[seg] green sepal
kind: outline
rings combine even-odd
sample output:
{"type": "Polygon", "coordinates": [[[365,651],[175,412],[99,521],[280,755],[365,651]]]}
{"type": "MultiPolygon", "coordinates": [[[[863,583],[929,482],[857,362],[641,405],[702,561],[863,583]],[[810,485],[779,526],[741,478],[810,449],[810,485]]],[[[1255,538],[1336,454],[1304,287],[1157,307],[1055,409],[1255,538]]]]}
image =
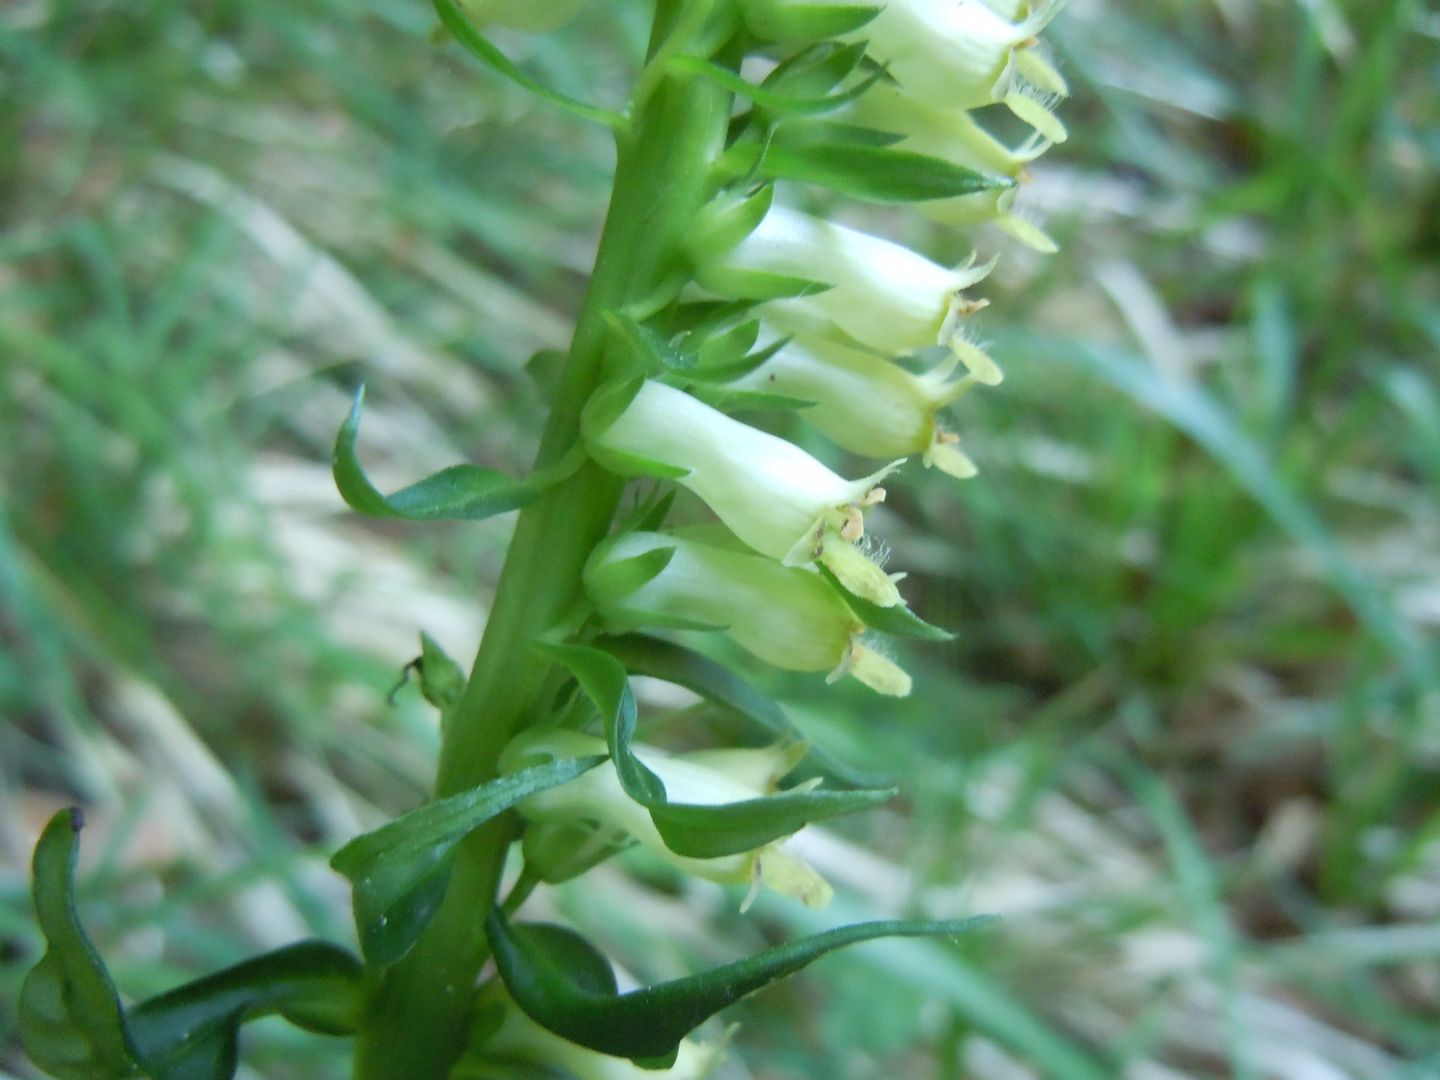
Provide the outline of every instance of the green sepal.
{"type": "Polygon", "coordinates": [[[708,79],[735,94],[751,101],[763,113],[776,118],[817,115],[836,110],[853,101],[869,89],[882,74],[881,68],[873,71],[855,85],[834,93],[820,96],[803,96],[781,92],[749,82],[734,72],[712,62],[695,57],[681,57],[671,61],[672,67],[708,79]]]}
{"type": "Polygon", "coordinates": [[[477,30],[455,0],[431,0],[442,25],[464,48],[483,63],[543,100],[582,118],[616,129],[623,127],[626,121],[620,114],[591,105],[549,88],[527,74],[477,30]]]}
{"type": "Polygon", "coordinates": [[[776,128],[771,136],[771,145],[788,147],[817,145],[886,147],[895,145],[905,139],[903,134],[838,121],[816,120],[790,121],[776,128]]]}
{"type": "Polygon", "coordinates": [[[754,143],[736,147],[726,155],[736,157],[735,168],[755,169],[767,179],[796,181],[824,186],[850,198],[881,203],[896,203],[941,200],[1015,185],[1009,178],[986,175],[936,157],[887,146],[844,141],[831,144],[804,141],[784,142],[773,140],[764,147],[754,143]]]}
{"type": "Polygon", "coordinates": [[[642,364],[645,374],[655,374],[665,370],[684,371],[694,367],[699,359],[697,354],[681,349],[653,328],[643,325],[621,311],[606,311],[604,317],[606,321],[619,335],[642,364]]]}
{"type": "Polygon", "coordinates": [[[60,1080],[106,1080],[133,1075],[138,1069],[135,1050],[126,1025],[125,1013],[106,966],[80,924],[74,901],[74,874],[83,815],[78,807],[54,814],[40,836],[33,855],[33,899],[39,924],[47,943],[46,952],[26,976],[21,987],[18,1011],[22,1044],[34,1064],[60,1080]]]}
{"type": "Polygon", "coordinates": [[[600,598],[600,603],[612,598],[618,601],[634,592],[663,572],[673,559],[677,549],[671,546],[653,548],[639,555],[619,560],[605,562],[588,574],[587,588],[591,595],[600,598]]]}
{"type": "Polygon", "coordinates": [[[809,748],[805,761],[826,776],[851,787],[889,787],[888,777],[855,769],[807,740],[786,716],[780,705],[735,674],[729,667],[674,642],[637,633],[600,637],[595,645],[615,656],[631,673],[651,677],[680,686],[748,721],[760,729],[779,738],[806,742],[809,748]]]}
{"type": "Polygon", "coordinates": [[[811,97],[825,93],[839,84],[857,68],[865,58],[866,42],[841,43],[825,40],[802,50],[778,64],[765,78],[761,84],[766,90],[796,97],[811,97]]]}
{"type": "Polygon", "coordinates": [[[561,382],[568,355],[564,350],[554,349],[542,349],[535,352],[523,367],[540,392],[543,400],[548,404],[553,402],[554,395],[561,382]]]}
{"type": "Polygon", "coordinates": [[[833,288],[833,284],[793,275],[721,265],[699,266],[696,276],[698,282],[706,289],[718,294],[756,302],[799,298],[817,295],[833,288]]]}
{"type": "Polygon", "coordinates": [[[333,856],[330,865],[352,883],[354,912],[362,950],[368,963],[383,967],[399,960],[414,944],[440,904],[448,882],[454,848],[466,835],[531,794],[568,782],[605,760],[597,756],[553,761],[526,769],[416,809],[348,843],[333,856]]]}
{"type": "Polygon", "coordinates": [[[129,1011],[130,1031],[147,1073],[156,1080],[226,1080],[234,1075],[238,1062],[238,1032],[245,1021],[273,1013],[306,1030],[331,1035],[352,1034],[357,1027],[360,1008],[360,963],[348,951],[324,941],[300,942],[251,959],[148,1000],[129,1011]]]}
{"type": "Polygon", "coordinates": [[[651,492],[649,496],[626,515],[616,526],[617,533],[634,532],[652,532],[660,529],[674,504],[678,492],[672,488],[667,490],[658,490],[651,492]]]}
{"type": "Polygon", "coordinates": [[[527,824],[522,840],[525,870],[544,882],[554,884],[569,880],[589,870],[633,842],[625,834],[602,830],[590,823],[579,821],[531,822],[527,824]]]}
{"type": "Polygon", "coordinates": [[[989,920],[985,917],[954,921],[889,921],[865,923],[839,928],[783,945],[704,973],[619,994],[605,991],[589,956],[580,963],[581,947],[547,929],[536,931],[526,926],[512,926],[497,908],[486,916],[486,931],[500,975],[515,1002],[537,1023],[565,1039],[601,1053],[627,1058],[649,1068],[672,1064],[680,1042],[701,1023],[724,1008],[800,970],[823,955],[841,947],[883,937],[958,936],[989,920]],[[580,975],[572,975],[571,965],[579,967],[580,975]]]}
{"type": "Polygon", "coordinates": [[[723,386],[711,386],[703,383],[689,385],[692,395],[722,412],[731,413],[745,411],[796,411],[813,407],[817,402],[783,394],[743,389],[733,389],[723,386]]]}
{"type": "Polygon", "coordinates": [[[523,507],[538,498],[545,490],[571,475],[583,461],[583,452],[577,447],[553,465],[519,481],[494,470],[467,464],[450,466],[389,496],[380,492],[369,479],[359,461],[356,446],[365,390],[363,385],[357,389],[351,411],[338,432],[333,452],[332,467],[335,484],[345,502],[356,511],[372,516],[421,521],[454,520],[478,520],[523,507]]]}
{"type": "Polygon", "coordinates": [[[766,184],[747,195],[738,195],[733,192],[722,193],[699,210],[687,231],[685,251],[693,262],[702,264],[731,250],[754,231],[760,225],[773,204],[774,186],[766,184]]]}
{"type": "Polygon", "coordinates": [[[846,588],[823,563],[816,563],[817,569],[842,598],[860,620],[870,629],[881,633],[929,641],[949,641],[955,638],[955,634],[927,622],[916,615],[902,603],[891,607],[882,607],[855,594],[846,588]]]}
{"type": "Polygon", "coordinates": [[[808,4],[803,7],[771,4],[760,1],[741,4],[742,18],[748,31],[761,40],[775,42],[819,42],[857,31],[874,19],[883,9],[883,5],[865,6],[854,4],[808,4]]]}
{"type": "Polygon", "coordinates": [[[797,831],[806,824],[864,810],[894,797],[894,789],[837,792],[794,790],[728,804],[702,805],[670,802],[662,780],[636,757],[631,749],[638,713],[625,667],[612,655],[594,647],[543,643],[536,646],[547,656],[570,671],[600,712],[617,775],[626,794],[646,808],[667,847],[683,857],[716,858],[754,850],[797,831]]]}
{"type": "Polygon", "coordinates": [[[756,343],[761,328],[760,319],[752,318],[721,332],[705,337],[698,349],[698,362],[692,374],[711,371],[739,361],[747,355],[756,343]]]}
{"type": "Polygon", "coordinates": [[[432,705],[443,712],[457,702],[464,693],[466,682],[464,671],[440,646],[431,636],[422,631],[420,635],[421,645],[421,655],[415,662],[422,695],[432,705]]]}

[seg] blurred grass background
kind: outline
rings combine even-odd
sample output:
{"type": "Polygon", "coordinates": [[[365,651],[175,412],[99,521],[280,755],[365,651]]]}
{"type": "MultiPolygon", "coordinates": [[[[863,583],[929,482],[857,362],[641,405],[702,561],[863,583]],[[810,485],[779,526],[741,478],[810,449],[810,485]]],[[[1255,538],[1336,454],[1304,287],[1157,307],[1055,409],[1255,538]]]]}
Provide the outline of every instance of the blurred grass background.
{"type": "MultiPolygon", "coordinates": [[[[1423,3],[1326,0],[1073,0],[1048,36],[1076,93],[1061,111],[1074,137],[1036,165],[1026,204],[1063,243],[1060,256],[1038,258],[994,232],[911,237],[938,255],[1002,252],[983,326],[1009,373],[1004,387],[963,401],[958,424],[983,476],[964,485],[909,472],[873,526],[890,540],[917,608],[961,632],[953,646],[904,650],[918,693],[900,705],[786,679],[793,715],[820,745],[905,781],[902,803],[811,838],[807,851],[840,889],[827,921],[895,914],[1005,916],[960,946],[867,946],[740,1008],[731,1078],[1427,1077],[1440,1075],[1440,261],[1440,17],[1423,3]]],[[[15,1045],[13,1001],[39,945],[28,908],[28,851],[46,815],[75,800],[91,808],[81,905],[126,994],[139,996],[308,933],[349,939],[348,896],[323,861],[339,843],[423,797],[437,741],[434,719],[411,689],[384,700],[423,627],[459,657],[476,644],[510,522],[422,527],[365,522],[343,508],[328,479],[328,448],[355,382],[371,384],[362,449],[384,487],[463,458],[523,471],[541,409],[523,362],[567,340],[609,185],[607,141],[437,46],[420,0],[9,1],[0,16],[0,1071],[32,1076],[15,1045]]],[[[740,918],[735,895],[665,879],[638,860],[550,897],[642,979],[669,976],[818,923],[777,901],[740,918]]],[[[558,36],[497,39],[531,70],[574,95],[617,101],[644,34],[646,3],[608,3],[558,36]]],[[[263,1021],[245,1037],[249,1077],[343,1077],[342,1047],[263,1021]]]]}

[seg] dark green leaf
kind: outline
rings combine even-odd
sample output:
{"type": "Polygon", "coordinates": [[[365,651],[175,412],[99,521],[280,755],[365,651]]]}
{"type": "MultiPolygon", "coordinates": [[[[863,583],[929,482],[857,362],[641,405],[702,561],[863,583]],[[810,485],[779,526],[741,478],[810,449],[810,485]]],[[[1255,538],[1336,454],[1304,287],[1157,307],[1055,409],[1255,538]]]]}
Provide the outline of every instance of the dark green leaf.
{"type": "Polygon", "coordinates": [[[345,845],[331,860],[332,867],[352,882],[356,921],[362,948],[368,962],[382,966],[395,962],[411,948],[443,899],[454,848],[467,834],[531,794],[567,782],[605,760],[600,756],[549,762],[497,779],[487,784],[419,808],[345,845]]]}
{"type": "Polygon", "coordinates": [[[549,88],[527,74],[478,32],[455,0],[431,0],[443,25],[464,48],[485,64],[542,99],[585,119],[618,129],[625,124],[624,118],[616,113],[590,105],[549,88]]]}
{"type": "Polygon", "coordinates": [[[83,817],[78,807],[56,813],[42,832],[33,855],[33,897],[38,921],[47,942],[47,951],[22,983],[19,1002],[19,1023],[22,1042],[33,1063],[60,1080],[106,1080],[133,1075],[137,1068],[122,1005],[105,966],[79,922],[73,898],[74,872],[83,817]]]}
{"type": "MultiPolygon", "coordinates": [[[[699,367],[686,374],[692,383],[726,383],[749,374],[764,364],[788,344],[793,339],[787,336],[776,341],[765,347],[728,364],[699,367]]],[[[806,402],[804,406],[797,405],[793,407],[807,407],[813,403],[806,402]]],[[[789,399],[798,402],[802,399],[789,399]]]]}
{"type": "Polygon", "coordinates": [[[573,945],[560,952],[551,937],[511,926],[499,911],[487,915],[486,929],[500,975],[515,1001],[536,1022],[564,1038],[599,1052],[632,1059],[671,1059],[682,1039],[699,1024],[729,1005],[797,971],[835,948],[883,937],[957,936],[988,920],[984,918],[941,922],[897,921],[875,922],[843,927],[787,944],[705,973],[620,994],[606,993],[581,985],[565,966],[573,961],[573,945]]]}
{"type": "Polygon", "coordinates": [[[683,857],[714,858],[754,850],[799,830],[807,823],[867,809],[894,796],[894,790],[869,790],[845,792],[791,791],[727,804],[703,805],[670,802],[662,780],[635,756],[631,747],[637,720],[637,709],[625,667],[612,655],[594,647],[543,643],[536,648],[571,672],[601,713],[613,762],[624,792],[647,809],[666,846],[683,857]]]}
{"type": "Polygon", "coordinates": [[[296,1025],[325,1034],[345,1034],[355,1031],[360,1007],[360,964],[349,952],[326,942],[311,941],[298,943],[246,961],[146,1001],[130,1012],[131,1033],[148,1073],[157,1080],[226,1080],[236,1072],[238,1030],[243,1021],[277,1012],[296,1025]]]}
{"type": "Polygon", "coordinates": [[[816,563],[817,569],[841,596],[859,619],[870,629],[886,634],[930,641],[946,641],[954,639],[955,634],[926,622],[902,604],[889,607],[881,607],[849,591],[826,566],[816,563]]]}
{"type": "Polygon", "coordinates": [[[465,464],[450,466],[387,497],[374,487],[362,468],[355,450],[365,389],[362,385],[357,391],[350,413],[339,431],[334,448],[332,466],[335,483],[344,501],[355,510],[372,516],[418,520],[478,520],[525,506],[549,488],[575,471],[584,459],[578,447],[556,464],[520,482],[489,468],[465,464]]]}

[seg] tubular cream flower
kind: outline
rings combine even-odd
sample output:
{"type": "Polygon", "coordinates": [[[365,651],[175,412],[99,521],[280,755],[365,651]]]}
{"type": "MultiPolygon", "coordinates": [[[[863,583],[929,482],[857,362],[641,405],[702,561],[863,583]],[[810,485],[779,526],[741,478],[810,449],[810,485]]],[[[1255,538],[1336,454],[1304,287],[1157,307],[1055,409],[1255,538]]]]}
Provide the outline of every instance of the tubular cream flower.
{"type": "MultiPolygon", "coordinates": [[[[1054,142],[1065,141],[1065,131],[1044,100],[1068,92],[1063,79],[1038,51],[1035,37],[1057,13],[1061,0],[1034,5],[1001,0],[890,0],[872,20],[845,36],[868,42],[868,54],[881,63],[909,94],[948,108],[967,109],[1002,102],[1020,118],[1054,142]],[[1028,16],[1021,18],[1022,9],[1032,9],[1028,16]]],[[[743,15],[752,32],[765,37],[768,28],[801,23],[805,14],[838,7],[834,0],[740,0],[743,15]]],[[[849,3],[842,6],[860,8],[863,3],[849,3]]]]}
{"type": "MultiPolygon", "coordinates": [[[[516,806],[523,817],[532,822],[549,823],[588,820],[625,834],[681,872],[724,884],[745,884],[753,890],[763,887],[798,900],[818,909],[829,904],[832,888],[806,863],[787,851],[783,839],[750,852],[710,859],[698,859],[677,855],[666,846],[647,809],[624,793],[612,762],[606,762],[569,782],[528,796],[516,806]]],[[[792,769],[803,747],[704,751],[673,755],[637,743],[633,752],[664,784],[670,802],[695,805],[717,805],[748,801],[772,793],[778,780],[792,769]]],[[[526,731],[510,743],[501,759],[501,772],[509,772],[540,760],[607,754],[607,746],[602,738],[571,731],[526,731]]]]}
{"type": "Polygon", "coordinates": [[[563,1039],[529,1018],[514,1001],[500,979],[493,979],[480,990],[475,1003],[476,1024],[472,1027],[474,1046],[451,1075],[451,1080],[484,1080],[495,1072],[491,1063],[506,1065],[526,1064],[543,1069],[559,1069],[575,1080],[707,1080],[724,1058],[723,1044],[703,1044],[687,1038],[680,1043],[675,1064],[664,1070],[644,1069],[627,1060],[602,1054],[563,1039]]]}
{"type": "MultiPolygon", "coordinates": [[[[1051,142],[1036,132],[1018,147],[1011,148],[988,133],[967,110],[940,107],[917,100],[891,85],[877,84],[847,108],[842,120],[904,136],[900,147],[938,158],[975,171],[1003,175],[1022,184],[1028,179],[1026,166],[1045,152],[1051,142]]],[[[942,223],[962,225],[991,220],[1023,242],[1048,254],[1058,250],[1052,238],[1013,211],[1020,188],[1016,186],[914,204],[917,210],[942,223]]]]}
{"type": "Polygon", "coordinates": [[[789,671],[828,672],[832,681],[847,673],[884,695],[903,696],[910,692],[911,680],[894,662],[859,641],[866,628],[831,586],[812,570],[784,566],[762,557],[676,536],[647,532],[621,534],[596,550],[583,574],[588,595],[609,628],[621,632],[675,619],[716,626],[743,648],[770,664],[789,671]],[[666,549],[673,553],[658,574],[636,586],[626,562],[666,549]]]}
{"type": "Polygon", "coordinates": [[[775,392],[815,403],[804,411],[803,418],[843,448],[857,454],[885,458],[922,453],[924,462],[961,479],[975,475],[975,466],[957,446],[957,438],[939,426],[938,413],[973,387],[973,377],[952,378],[957,357],[917,375],[886,359],[848,347],[833,340],[801,334],[783,346],[762,365],[729,385],[742,389],[775,392]]]}
{"type": "Polygon", "coordinates": [[[622,473],[672,470],[678,482],[697,494],[741,541],[762,554],[791,566],[817,561],[824,563],[851,591],[885,608],[901,603],[896,584],[855,546],[864,535],[863,510],[884,498],[884,490],[877,485],[900,461],[859,480],[849,482],[791,443],[733,419],[678,389],[647,380],[618,414],[612,416],[617,399],[602,392],[587,409],[584,434],[591,453],[602,465],[622,473]]]}
{"type": "Polygon", "coordinates": [[[832,287],[815,295],[771,302],[764,309],[786,322],[822,330],[834,328],[866,348],[893,355],[940,344],[951,345],[978,381],[991,385],[1002,381],[999,369],[990,358],[960,333],[962,319],[986,304],[966,297],[964,291],[987,277],[994,262],[950,270],[891,241],[782,207],[773,207],[754,231],[727,253],[697,268],[697,281],[718,293],[743,294],[746,273],[778,274],[823,282],[832,287]]]}

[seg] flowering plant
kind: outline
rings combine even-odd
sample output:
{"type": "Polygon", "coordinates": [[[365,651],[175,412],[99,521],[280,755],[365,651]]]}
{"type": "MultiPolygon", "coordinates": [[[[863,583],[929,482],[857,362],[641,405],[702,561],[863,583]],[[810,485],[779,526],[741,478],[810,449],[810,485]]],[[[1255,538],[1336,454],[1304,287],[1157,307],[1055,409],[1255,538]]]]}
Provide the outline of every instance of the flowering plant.
{"type": "Polygon", "coordinates": [[[976,473],[941,414],[959,395],[1002,379],[970,328],[992,260],[947,267],[896,243],[775,202],[777,181],[866,201],[912,203],[943,221],[992,222],[1042,250],[1054,245],[1013,209],[1026,164],[1065,133],[1047,107],[1065,86],[1034,40],[1057,6],[1019,1],[657,0],[648,52],[624,109],[612,112],[540,86],[483,35],[489,24],[543,31],[582,6],[493,0],[433,0],[442,25],[461,47],[557,106],[612,129],[619,153],[610,213],[532,475],[520,481],[475,465],[456,465],[388,496],[371,484],[356,456],[362,394],[338,434],[333,471],[342,497],[361,513],[412,520],[472,519],[521,510],[484,640],[468,676],[426,638],[418,668],[444,731],[433,800],[343,847],[331,865],[351,883],[360,956],[322,941],[295,944],[134,1006],[125,1006],[79,923],[71,891],[79,812],[57,816],[35,850],[35,904],[51,948],[25,981],[20,1013],[30,1056],[55,1077],[232,1077],[241,1023],[273,1012],[310,1031],[356,1036],[356,1078],[491,1076],[561,1069],[579,1077],[704,1076],[722,1053],[689,1037],[708,1016],[837,947],[883,935],[956,935],[971,922],[882,922],[843,927],[673,982],[620,992],[607,959],[571,928],[511,920],[535,887],[574,878],[627,845],[639,845],[683,873],[824,905],[831,889],[790,847],[808,825],[885,802],[893,790],[850,787],[832,777],[784,785],[807,749],[789,738],[765,749],[684,751],[638,742],[634,673],[675,682],[773,733],[787,731],[781,710],[705,649],[721,637],[771,667],[855,679],[882,695],[904,696],[912,684],[878,638],[946,636],[911,613],[864,520],[908,456],[963,479],[976,473]],[[876,461],[854,480],[747,418],[764,410],[791,410],[844,450],[876,461]],[[1036,133],[1016,149],[1003,145],[969,110],[1003,104],[1036,133]],[[757,83],[740,75],[747,57],[768,72],[757,83]],[[679,491],[696,500],[676,513],[679,491]]]}

